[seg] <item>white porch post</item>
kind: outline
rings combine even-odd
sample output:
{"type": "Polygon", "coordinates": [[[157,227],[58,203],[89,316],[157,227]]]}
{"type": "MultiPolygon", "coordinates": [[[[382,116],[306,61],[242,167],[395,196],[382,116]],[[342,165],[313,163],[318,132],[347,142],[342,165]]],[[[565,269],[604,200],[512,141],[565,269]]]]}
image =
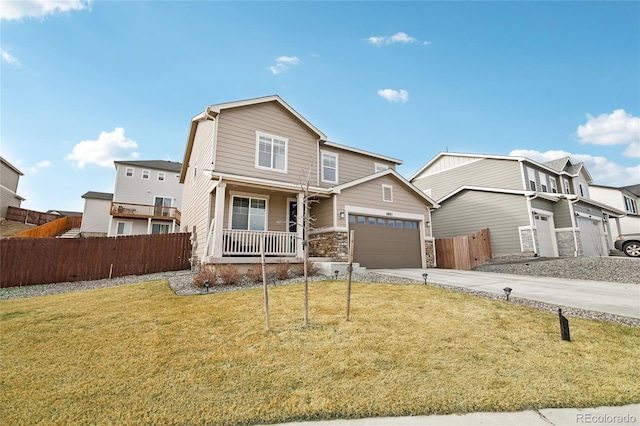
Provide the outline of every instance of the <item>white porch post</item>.
{"type": "Polygon", "coordinates": [[[147,233],[147,234],[151,234],[152,229],[152,225],[151,218],[148,218],[147,233]]]}
{"type": "Polygon", "coordinates": [[[218,258],[223,256],[223,227],[224,209],[226,189],[226,183],[221,181],[216,186],[214,222],[214,247],[213,256],[218,258]]]}
{"type": "MultiPolygon", "coordinates": [[[[296,242],[296,257],[299,259],[303,259],[304,255],[303,241],[304,235],[304,193],[300,192],[297,196],[297,221],[296,219],[297,224],[296,231],[297,229],[296,242]]],[[[306,236],[307,238],[310,236],[306,236]]]]}

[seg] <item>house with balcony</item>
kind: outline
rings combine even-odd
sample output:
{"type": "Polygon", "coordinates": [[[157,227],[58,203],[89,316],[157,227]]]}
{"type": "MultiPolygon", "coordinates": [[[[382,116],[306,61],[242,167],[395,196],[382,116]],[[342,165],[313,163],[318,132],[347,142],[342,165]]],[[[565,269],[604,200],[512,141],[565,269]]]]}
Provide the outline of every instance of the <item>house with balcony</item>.
{"type": "Polygon", "coordinates": [[[110,236],[175,233],[180,231],[181,214],[182,186],[179,180],[181,163],[162,160],[149,160],[145,161],[115,161],[116,175],[114,193],[90,191],[84,194],[85,204],[81,232],[81,236],[110,236]]]}
{"type": "Polygon", "coordinates": [[[408,179],[412,183],[438,202],[441,207],[433,213],[434,235],[437,239],[474,233],[480,229],[489,228],[493,256],[510,255],[534,255],[547,257],[570,256],[607,256],[613,247],[611,237],[612,223],[619,223],[626,212],[590,197],[591,176],[583,163],[575,163],[568,157],[542,163],[524,157],[445,152],[437,155],[408,179]]]}
{"type": "Polygon", "coordinates": [[[598,201],[612,206],[625,212],[625,216],[616,221],[611,222],[611,231],[609,234],[612,244],[619,235],[634,233],[640,233],[640,184],[618,187],[590,184],[589,191],[591,198],[598,201]]]}
{"type": "Polygon", "coordinates": [[[436,265],[431,226],[431,211],[439,206],[430,197],[412,185],[395,170],[401,160],[329,141],[326,135],[279,97],[275,95],[208,106],[191,120],[180,178],[184,186],[181,228],[193,234],[193,261],[210,264],[259,262],[263,246],[267,261],[302,261],[303,245],[309,243],[309,254],[318,262],[345,262],[348,255],[349,231],[354,230],[354,261],[362,267],[424,267],[436,265]],[[310,225],[305,232],[304,216],[310,218],[310,225]],[[303,209],[308,204],[308,215],[303,209]]]}
{"type": "Polygon", "coordinates": [[[10,206],[19,208],[25,199],[17,194],[17,190],[20,177],[24,175],[23,173],[9,162],[0,156],[0,217],[6,217],[8,207],[10,206]]]}

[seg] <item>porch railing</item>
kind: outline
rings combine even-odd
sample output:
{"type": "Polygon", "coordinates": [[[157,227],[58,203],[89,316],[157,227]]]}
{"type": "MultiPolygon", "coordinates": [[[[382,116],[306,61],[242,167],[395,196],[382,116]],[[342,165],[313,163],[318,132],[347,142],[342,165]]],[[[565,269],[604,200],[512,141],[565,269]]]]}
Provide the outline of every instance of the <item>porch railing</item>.
{"type": "Polygon", "coordinates": [[[223,232],[223,255],[234,255],[255,256],[260,255],[260,241],[263,235],[265,239],[265,255],[270,256],[296,256],[296,234],[289,232],[265,231],[254,231],[225,229],[223,232]]]}

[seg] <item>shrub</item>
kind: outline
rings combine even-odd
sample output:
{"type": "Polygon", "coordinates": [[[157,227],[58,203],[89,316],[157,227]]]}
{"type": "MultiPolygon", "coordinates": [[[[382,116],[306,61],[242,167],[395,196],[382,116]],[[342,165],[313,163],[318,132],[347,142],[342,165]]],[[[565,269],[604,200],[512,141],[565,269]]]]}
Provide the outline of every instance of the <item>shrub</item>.
{"type": "Polygon", "coordinates": [[[247,270],[246,274],[253,282],[257,283],[262,282],[263,278],[262,273],[262,268],[260,264],[256,264],[252,266],[247,270]]]}
{"type": "Polygon", "coordinates": [[[215,285],[217,280],[217,275],[215,270],[205,267],[201,267],[197,274],[194,277],[194,285],[198,287],[204,287],[204,282],[208,280],[211,286],[215,285]]]}
{"type": "MultiPolygon", "coordinates": [[[[313,261],[308,261],[307,266],[307,268],[308,276],[318,275],[319,270],[318,268],[313,261]]],[[[296,264],[294,270],[295,274],[296,274],[300,276],[304,276],[304,263],[298,263],[300,264],[296,264]]]]}
{"type": "Polygon", "coordinates": [[[285,280],[289,278],[289,272],[290,266],[289,262],[278,261],[278,262],[275,266],[275,273],[278,280],[285,280]]]}
{"type": "Polygon", "coordinates": [[[241,279],[241,275],[237,267],[231,264],[226,265],[218,268],[218,274],[222,281],[223,285],[231,285],[239,283],[241,279]]]}

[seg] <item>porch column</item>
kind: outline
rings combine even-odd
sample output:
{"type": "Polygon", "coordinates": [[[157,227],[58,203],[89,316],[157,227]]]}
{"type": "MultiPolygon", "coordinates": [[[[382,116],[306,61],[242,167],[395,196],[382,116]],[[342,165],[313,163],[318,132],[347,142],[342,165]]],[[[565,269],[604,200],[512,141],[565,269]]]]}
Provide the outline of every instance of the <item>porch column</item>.
{"type": "Polygon", "coordinates": [[[151,234],[152,232],[152,225],[151,218],[148,218],[147,233],[147,234],[151,234]]]}
{"type": "Polygon", "coordinates": [[[304,211],[304,193],[300,192],[297,196],[297,224],[296,231],[297,229],[296,238],[296,256],[299,260],[304,258],[303,238],[304,238],[304,218],[305,220],[304,211]]]}
{"type": "MultiPolygon", "coordinates": [[[[226,182],[220,181],[216,187],[214,220],[214,228],[213,232],[214,244],[213,256],[218,258],[223,256],[223,227],[224,211],[226,188],[226,182]]],[[[210,233],[213,230],[209,230],[210,233]]]]}

